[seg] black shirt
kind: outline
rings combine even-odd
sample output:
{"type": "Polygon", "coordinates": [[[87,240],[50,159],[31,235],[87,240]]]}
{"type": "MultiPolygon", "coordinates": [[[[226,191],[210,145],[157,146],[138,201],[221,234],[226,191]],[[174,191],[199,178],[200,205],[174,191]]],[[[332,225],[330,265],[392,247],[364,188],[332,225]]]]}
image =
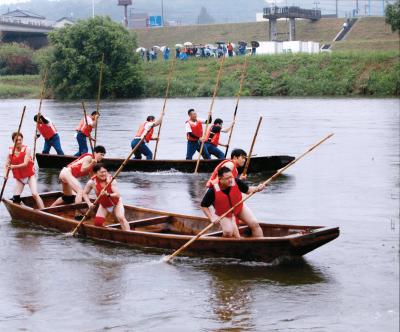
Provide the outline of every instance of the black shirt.
{"type": "MultiPolygon", "coordinates": [[[[212,206],[215,200],[215,195],[214,188],[212,187],[207,190],[207,191],[203,198],[201,203],[201,207],[207,207],[212,206]]],[[[237,178],[235,180],[238,186],[239,190],[243,193],[247,193],[249,190],[249,186],[243,181],[237,178]]],[[[221,191],[228,196],[232,187],[229,187],[221,191]]]]}

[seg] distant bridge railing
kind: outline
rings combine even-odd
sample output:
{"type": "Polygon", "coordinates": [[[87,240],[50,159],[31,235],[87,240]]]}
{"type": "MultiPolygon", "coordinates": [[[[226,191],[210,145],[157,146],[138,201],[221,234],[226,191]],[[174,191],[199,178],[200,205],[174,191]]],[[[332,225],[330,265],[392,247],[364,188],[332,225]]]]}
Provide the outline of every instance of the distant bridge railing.
{"type": "Polygon", "coordinates": [[[290,18],[300,18],[304,19],[317,20],[321,19],[321,10],[305,9],[299,8],[301,7],[292,6],[290,7],[268,7],[263,9],[263,17],[267,19],[290,18]]]}

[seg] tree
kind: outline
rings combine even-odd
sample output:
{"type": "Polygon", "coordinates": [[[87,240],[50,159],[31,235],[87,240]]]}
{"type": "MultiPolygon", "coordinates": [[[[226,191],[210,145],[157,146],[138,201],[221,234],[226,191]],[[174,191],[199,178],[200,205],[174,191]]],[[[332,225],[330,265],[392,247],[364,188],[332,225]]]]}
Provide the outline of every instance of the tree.
{"type": "Polygon", "coordinates": [[[209,24],[214,23],[214,21],[213,17],[209,15],[206,8],[203,6],[202,6],[199,14],[197,19],[197,23],[200,24],[209,24]]]}
{"type": "Polygon", "coordinates": [[[121,25],[106,17],[95,16],[95,18],[84,20],[79,20],[76,24],[57,29],[49,34],[49,39],[54,51],[51,58],[46,62],[49,73],[49,84],[56,98],[69,99],[96,98],[98,87],[100,64],[103,53],[104,55],[104,62],[102,92],[102,97],[135,97],[141,95],[143,91],[143,83],[141,67],[137,56],[134,52],[136,47],[136,37],[132,35],[121,25]]]}
{"type": "Polygon", "coordinates": [[[395,2],[397,3],[392,4],[388,4],[385,10],[386,22],[388,24],[390,24],[393,32],[398,31],[400,32],[400,2],[399,0],[395,2]]]}

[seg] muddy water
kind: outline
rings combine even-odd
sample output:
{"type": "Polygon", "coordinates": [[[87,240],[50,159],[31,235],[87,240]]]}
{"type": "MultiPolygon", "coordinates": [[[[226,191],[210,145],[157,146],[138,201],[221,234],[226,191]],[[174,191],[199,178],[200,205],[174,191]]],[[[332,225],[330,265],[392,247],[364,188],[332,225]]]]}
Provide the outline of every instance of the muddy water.
{"type": "MultiPolygon", "coordinates": [[[[225,259],[181,258],[173,265],[159,263],[161,255],[150,251],[95,243],[88,240],[71,238],[19,222],[12,222],[4,206],[0,208],[0,329],[4,331],[105,331],[236,331],[240,330],[261,331],[313,330],[318,331],[398,331],[399,301],[399,106],[397,99],[251,99],[241,100],[232,146],[248,149],[260,114],[264,118],[255,149],[257,155],[289,154],[298,155],[329,132],[336,133],[332,139],[295,166],[263,192],[251,199],[248,204],[262,221],[311,225],[341,226],[341,237],[307,255],[302,261],[288,261],[271,264],[250,263],[225,259]]],[[[198,208],[204,189],[203,184],[206,177],[171,172],[167,173],[124,173],[118,181],[125,203],[178,212],[202,215],[198,208]]],[[[98,141],[106,146],[109,156],[122,157],[129,153],[131,139],[138,125],[149,114],[160,114],[162,99],[103,102],[98,141]]],[[[206,117],[210,99],[176,99],[169,101],[159,147],[159,158],[185,158],[184,124],[187,108],[193,107],[199,110],[199,116],[206,117]]],[[[32,117],[38,106],[38,100],[2,100],[0,104],[0,164],[3,165],[12,130],[17,127],[18,117],[24,104],[29,107],[23,128],[27,144],[32,145],[33,129],[32,117]]],[[[55,123],[60,133],[64,151],[71,154],[77,149],[73,130],[82,115],[78,103],[44,101],[43,110],[55,123]]],[[[234,99],[218,99],[215,105],[215,115],[230,123],[234,106],[234,99]]],[[[57,190],[57,172],[40,170],[38,175],[40,191],[57,190]]],[[[254,184],[264,179],[262,174],[249,177],[254,184]]],[[[5,194],[11,195],[12,180],[5,194]]],[[[39,139],[39,150],[44,143],[39,139]]]]}

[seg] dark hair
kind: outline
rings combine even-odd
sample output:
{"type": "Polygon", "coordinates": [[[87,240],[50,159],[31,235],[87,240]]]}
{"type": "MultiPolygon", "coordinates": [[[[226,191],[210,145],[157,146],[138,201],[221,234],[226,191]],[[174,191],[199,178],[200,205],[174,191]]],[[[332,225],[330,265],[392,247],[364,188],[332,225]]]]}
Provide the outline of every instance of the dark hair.
{"type": "Polygon", "coordinates": [[[242,149],[237,148],[237,149],[232,150],[231,155],[231,159],[235,158],[233,157],[238,157],[242,156],[246,157],[247,155],[247,153],[242,149]]]}
{"type": "Polygon", "coordinates": [[[15,132],[13,132],[11,138],[12,136],[12,141],[14,141],[14,140],[17,135],[22,138],[23,138],[23,134],[20,132],[21,133],[15,132]]]}
{"type": "Polygon", "coordinates": [[[218,177],[221,177],[226,173],[232,172],[232,170],[225,166],[222,166],[218,171],[218,177]]]}
{"type": "MultiPolygon", "coordinates": [[[[42,115],[40,115],[40,119],[44,124],[48,124],[50,122],[42,115]]],[[[36,123],[37,121],[37,115],[34,115],[34,118],[33,118],[36,123]]]]}
{"type": "Polygon", "coordinates": [[[106,153],[106,148],[105,150],[104,146],[98,145],[100,146],[95,146],[94,148],[94,152],[99,153],[107,154],[106,153]]]}
{"type": "Polygon", "coordinates": [[[91,114],[92,116],[100,114],[96,111],[93,111],[91,114]]]}
{"type": "Polygon", "coordinates": [[[189,113],[196,111],[192,108],[190,109],[189,109],[187,113],[188,113],[189,116],[191,114],[189,113]]]}
{"type": "Polygon", "coordinates": [[[106,169],[107,171],[107,166],[106,168],[105,164],[101,163],[96,163],[93,167],[93,169],[92,169],[94,173],[96,173],[102,168],[106,169]]]}
{"type": "Polygon", "coordinates": [[[223,124],[223,120],[219,118],[217,118],[214,120],[214,124],[218,124],[222,125],[223,124]]]}
{"type": "Polygon", "coordinates": [[[149,115],[146,120],[147,121],[151,121],[155,120],[155,116],[151,115],[149,115]]]}

